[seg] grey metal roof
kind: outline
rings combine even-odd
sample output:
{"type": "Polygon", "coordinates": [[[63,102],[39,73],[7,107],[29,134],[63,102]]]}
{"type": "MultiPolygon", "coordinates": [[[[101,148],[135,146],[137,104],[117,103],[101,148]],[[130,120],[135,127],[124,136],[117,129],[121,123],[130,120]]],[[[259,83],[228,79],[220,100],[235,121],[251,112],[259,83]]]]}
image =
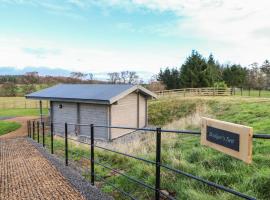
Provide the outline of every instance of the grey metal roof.
{"type": "Polygon", "coordinates": [[[78,102],[89,102],[103,104],[111,104],[126,95],[138,89],[143,93],[148,96],[156,97],[155,94],[144,88],[140,86],[128,84],[60,84],[55,86],[48,88],[26,95],[25,97],[31,99],[43,99],[61,101],[59,100],[78,102]]]}

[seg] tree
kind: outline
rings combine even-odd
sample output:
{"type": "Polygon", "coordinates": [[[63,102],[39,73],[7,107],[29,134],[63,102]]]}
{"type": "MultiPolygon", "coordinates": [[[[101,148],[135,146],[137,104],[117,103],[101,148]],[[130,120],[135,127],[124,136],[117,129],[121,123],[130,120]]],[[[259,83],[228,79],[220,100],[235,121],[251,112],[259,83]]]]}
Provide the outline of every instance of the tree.
{"type": "Polygon", "coordinates": [[[123,83],[127,83],[128,81],[129,75],[129,71],[121,71],[120,74],[121,82],[123,83]]]}
{"type": "Polygon", "coordinates": [[[184,64],[183,64],[181,68],[180,73],[181,86],[184,87],[193,87],[191,88],[198,87],[206,87],[210,86],[209,75],[207,72],[208,65],[206,61],[197,51],[193,50],[191,54],[186,60],[184,64]]]}
{"type": "Polygon", "coordinates": [[[80,79],[80,80],[84,79],[87,75],[87,74],[80,72],[71,72],[70,75],[71,78],[80,79]]]}
{"type": "Polygon", "coordinates": [[[154,76],[153,75],[149,81],[149,83],[145,86],[151,91],[161,91],[165,89],[166,88],[164,84],[160,81],[157,80],[158,77],[155,75],[154,76]]]}
{"type": "Polygon", "coordinates": [[[92,81],[94,78],[94,77],[93,73],[88,73],[89,79],[90,80],[92,81]]]}
{"type": "Polygon", "coordinates": [[[216,61],[215,60],[213,54],[210,54],[207,61],[206,78],[208,79],[209,85],[210,86],[214,86],[215,83],[221,81],[222,77],[221,76],[221,71],[219,63],[216,61]]]}
{"type": "Polygon", "coordinates": [[[180,73],[178,69],[177,68],[173,68],[171,69],[167,67],[164,71],[161,69],[158,75],[157,80],[165,84],[166,85],[166,89],[175,89],[180,88],[180,73]]]}
{"type": "Polygon", "coordinates": [[[246,80],[247,70],[246,68],[241,67],[241,65],[237,65],[233,64],[235,65],[228,65],[224,68],[223,69],[223,79],[228,86],[235,87],[243,87],[245,83],[246,80]]]}
{"type": "Polygon", "coordinates": [[[108,81],[113,84],[115,84],[120,81],[120,74],[117,72],[113,72],[106,74],[109,76],[108,81]]]}
{"type": "Polygon", "coordinates": [[[35,84],[39,83],[39,76],[38,72],[26,72],[24,76],[23,81],[25,84],[35,84]]]}
{"type": "Polygon", "coordinates": [[[15,84],[12,82],[7,82],[3,84],[1,88],[1,96],[16,96],[17,92],[17,88],[16,84],[15,84]]]}
{"type": "Polygon", "coordinates": [[[261,67],[262,72],[265,74],[266,82],[266,84],[265,82],[267,88],[269,89],[270,87],[270,62],[267,60],[265,60],[261,67]]]}
{"type": "Polygon", "coordinates": [[[128,71],[128,83],[131,84],[137,84],[139,80],[139,77],[135,71],[128,71]]]}
{"type": "Polygon", "coordinates": [[[22,86],[22,91],[24,95],[31,93],[36,91],[36,88],[34,84],[26,84],[22,86]]]}

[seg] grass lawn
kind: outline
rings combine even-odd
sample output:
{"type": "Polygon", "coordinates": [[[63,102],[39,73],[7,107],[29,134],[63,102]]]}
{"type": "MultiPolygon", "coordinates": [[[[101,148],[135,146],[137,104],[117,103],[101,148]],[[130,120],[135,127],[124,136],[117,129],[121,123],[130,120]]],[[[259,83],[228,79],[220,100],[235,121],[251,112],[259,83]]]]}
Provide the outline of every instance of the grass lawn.
{"type": "MultiPolygon", "coordinates": [[[[250,91],[247,89],[243,89],[242,92],[242,96],[259,97],[264,97],[269,98],[270,96],[270,90],[261,90],[261,92],[258,91],[260,90],[250,90],[250,91]]],[[[237,89],[235,93],[235,95],[240,96],[241,96],[241,90],[239,89],[237,89]]]]}
{"type": "Polygon", "coordinates": [[[21,127],[21,124],[14,122],[0,121],[0,136],[15,130],[21,127]]]}
{"type": "MultiPolygon", "coordinates": [[[[0,116],[38,116],[39,114],[39,109],[29,109],[19,108],[16,108],[12,109],[0,109],[0,116]]],[[[48,110],[47,109],[43,109],[43,114],[47,114],[48,112],[48,110]]]]}
{"type": "MultiPolygon", "coordinates": [[[[197,136],[185,136],[168,133],[163,133],[162,138],[162,163],[220,184],[257,198],[265,200],[270,198],[270,192],[269,188],[270,182],[270,141],[255,139],[253,141],[253,160],[252,164],[248,165],[241,161],[207,147],[200,145],[200,138],[197,136]]],[[[201,112],[205,115],[232,122],[248,125],[254,127],[255,132],[270,133],[270,100],[259,98],[221,97],[201,97],[199,98],[163,98],[157,101],[153,101],[149,103],[149,120],[152,124],[157,125],[165,126],[180,118],[184,118],[197,112],[201,112]]],[[[218,190],[214,188],[163,169],[161,171],[161,187],[177,199],[209,200],[222,199],[232,200],[239,199],[232,195],[218,190]]],[[[100,162],[148,184],[154,186],[155,182],[155,166],[139,161],[95,148],[95,159],[100,162]]],[[[95,173],[106,178],[106,180],[114,184],[139,199],[154,199],[154,192],[144,188],[130,181],[124,177],[115,175],[110,171],[95,164],[95,173]]],[[[70,141],[69,144],[69,159],[81,166],[85,166],[88,170],[84,172],[85,177],[89,178],[89,162],[86,158],[90,157],[89,146],[78,145],[70,141]]],[[[138,143],[137,146],[128,146],[133,150],[132,154],[149,160],[155,160],[155,143],[150,141],[147,143],[138,143]]],[[[61,138],[55,139],[54,147],[55,153],[63,157],[64,155],[64,141],[61,138]]],[[[126,197],[119,195],[111,186],[99,183],[102,190],[112,195],[117,199],[126,199],[126,197]]],[[[49,149],[50,142],[49,138],[45,140],[49,149]]],[[[198,125],[192,128],[199,129],[198,125]]],[[[150,138],[153,142],[155,137],[150,138]]]]}

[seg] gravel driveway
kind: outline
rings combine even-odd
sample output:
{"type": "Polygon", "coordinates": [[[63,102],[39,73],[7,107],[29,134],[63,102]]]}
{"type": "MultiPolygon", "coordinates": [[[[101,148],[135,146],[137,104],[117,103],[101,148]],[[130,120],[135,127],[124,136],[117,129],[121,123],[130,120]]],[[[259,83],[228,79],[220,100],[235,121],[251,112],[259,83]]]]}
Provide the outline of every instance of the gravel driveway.
{"type": "Polygon", "coordinates": [[[97,188],[91,186],[77,173],[68,167],[49,154],[44,149],[27,138],[26,120],[31,119],[28,117],[21,117],[17,118],[9,119],[9,121],[16,121],[22,123],[22,127],[15,131],[0,137],[0,199],[15,200],[26,199],[28,200],[37,199],[74,200],[92,199],[95,200],[112,199],[101,193],[97,188]]]}

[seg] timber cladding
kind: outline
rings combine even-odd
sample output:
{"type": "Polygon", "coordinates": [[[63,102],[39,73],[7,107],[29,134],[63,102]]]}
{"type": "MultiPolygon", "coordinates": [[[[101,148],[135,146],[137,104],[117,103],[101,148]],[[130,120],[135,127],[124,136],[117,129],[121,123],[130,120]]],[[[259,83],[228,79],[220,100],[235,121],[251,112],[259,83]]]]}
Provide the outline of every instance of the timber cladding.
{"type": "Polygon", "coordinates": [[[242,160],[247,163],[252,163],[252,146],[253,128],[251,127],[241,125],[222,121],[208,118],[202,118],[201,131],[201,145],[205,145],[217,150],[234,157],[242,160]]]}
{"type": "MultiPolygon", "coordinates": [[[[133,127],[135,128],[139,126],[140,128],[145,126],[146,113],[145,108],[146,110],[146,98],[142,95],[135,92],[134,92],[130,94],[121,99],[115,104],[111,105],[111,125],[114,126],[124,126],[133,127]],[[137,95],[139,95],[139,99],[138,97],[137,95]]],[[[116,138],[121,136],[130,132],[130,130],[120,129],[111,129],[111,139],[116,138]]]]}

